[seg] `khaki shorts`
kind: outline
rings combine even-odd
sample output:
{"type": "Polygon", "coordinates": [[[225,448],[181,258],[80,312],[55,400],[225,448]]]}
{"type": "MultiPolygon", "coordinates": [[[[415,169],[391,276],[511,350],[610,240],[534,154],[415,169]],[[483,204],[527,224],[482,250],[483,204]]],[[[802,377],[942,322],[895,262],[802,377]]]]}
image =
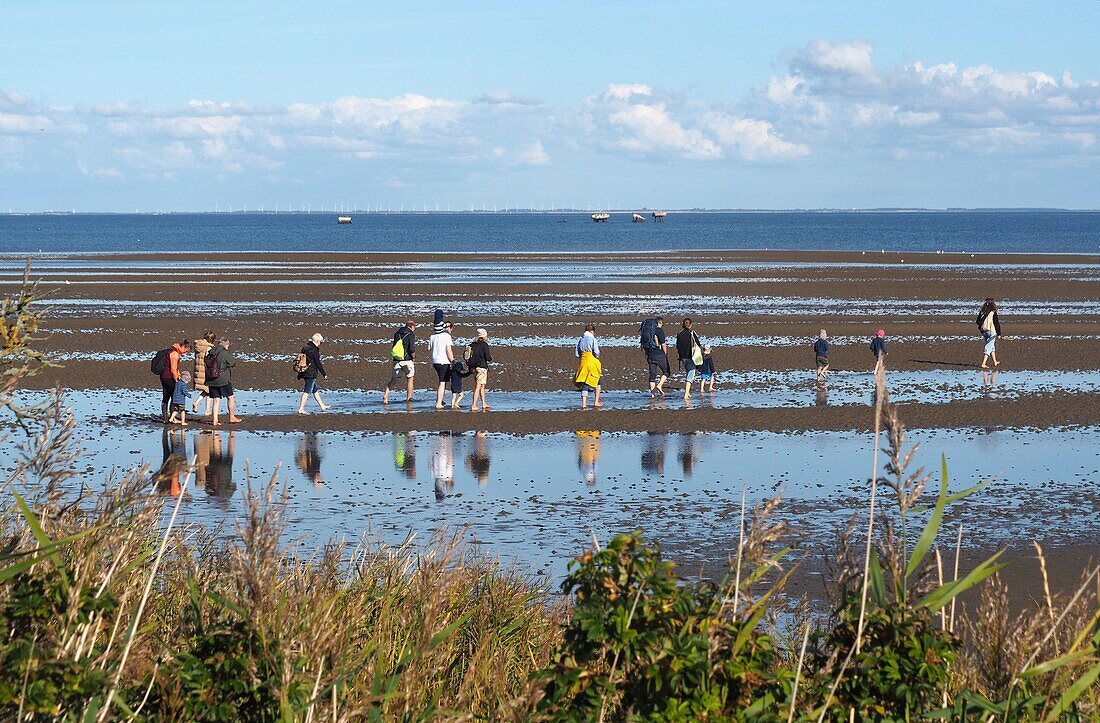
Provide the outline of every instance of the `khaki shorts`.
{"type": "Polygon", "coordinates": [[[487,382],[487,368],[477,368],[476,370],[475,381],[476,383],[484,386],[487,382]]]}
{"type": "Polygon", "coordinates": [[[407,360],[402,362],[394,362],[394,369],[393,376],[395,380],[400,379],[401,375],[411,379],[416,375],[416,365],[410,361],[407,360]]]}

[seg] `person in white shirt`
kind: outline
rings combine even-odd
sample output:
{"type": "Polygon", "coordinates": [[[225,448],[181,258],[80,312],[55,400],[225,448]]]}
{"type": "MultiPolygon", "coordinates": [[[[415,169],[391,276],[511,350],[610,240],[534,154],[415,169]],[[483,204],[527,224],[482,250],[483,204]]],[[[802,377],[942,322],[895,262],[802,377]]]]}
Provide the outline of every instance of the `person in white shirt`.
{"type": "Polygon", "coordinates": [[[428,347],[431,358],[432,365],[438,376],[438,381],[436,409],[443,409],[444,392],[450,382],[454,359],[452,331],[452,324],[448,321],[441,326],[433,328],[433,332],[428,341],[428,347]]]}

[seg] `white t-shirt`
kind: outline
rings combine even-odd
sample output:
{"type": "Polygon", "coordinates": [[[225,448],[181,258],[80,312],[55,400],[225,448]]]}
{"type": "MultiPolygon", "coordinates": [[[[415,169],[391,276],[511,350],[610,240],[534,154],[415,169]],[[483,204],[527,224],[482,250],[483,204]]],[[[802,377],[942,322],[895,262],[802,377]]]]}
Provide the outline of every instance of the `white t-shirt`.
{"type": "Polygon", "coordinates": [[[448,365],[452,362],[448,357],[448,351],[453,345],[453,340],[450,334],[446,332],[436,334],[432,334],[429,338],[428,343],[432,364],[441,364],[448,365]]]}

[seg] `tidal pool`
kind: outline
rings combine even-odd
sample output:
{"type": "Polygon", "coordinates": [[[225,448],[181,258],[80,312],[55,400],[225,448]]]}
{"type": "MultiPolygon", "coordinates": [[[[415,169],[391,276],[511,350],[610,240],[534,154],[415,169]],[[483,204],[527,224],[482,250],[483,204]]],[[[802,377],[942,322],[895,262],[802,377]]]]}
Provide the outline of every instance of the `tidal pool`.
{"type": "MultiPolygon", "coordinates": [[[[578,432],[531,436],[478,433],[292,433],[164,429],[145,426],[88,424],[83,427],[82,483],[90,486],[147,462],[152,472],[151,492],[178,496],[193,458],[197,468],[181,507],[182,520],[233,533],[246,487],[260,488],[275,474],[286,489],[287,536],[311,548],[336,538],[356,542],[361,536],[396,544],[412,533],[422,540],[440,526],[467,527],[469,537],[487,551],[534,573],[560,577],[568,560],[596,539],[604,541],[617,532],[641,529],[687,564],[721,567],[736,545],[742,490],[751,506],[783,490],[784,502],[779,511],[805,554],[818,554],[853,514],[865,516],[872,447],[871,435],[844,432],[648,434],[578,432]]],[[[961,522],[969,544],[989,547],[1033,539],[1054,545],[1100,538],[1100,448],[1097,428],[1032,430],[917,430],[910,440],[922,443],[916,462],[938,472],[941,453],[947,456],[953,491],[990,479],[992,483],[977,496],[955,507],[945,529],[953,536],[961,522]]]]}

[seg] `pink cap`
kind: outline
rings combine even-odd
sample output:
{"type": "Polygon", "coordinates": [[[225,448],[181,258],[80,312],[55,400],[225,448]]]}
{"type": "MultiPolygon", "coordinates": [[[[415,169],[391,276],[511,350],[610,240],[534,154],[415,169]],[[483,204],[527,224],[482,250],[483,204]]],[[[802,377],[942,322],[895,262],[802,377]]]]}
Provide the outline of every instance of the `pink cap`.
{"type": "Polygon", "coordinates": [[[876,331],[876,336],[879,337],[884,337],[885,335],[885,331],[881,329],[880,329],[876,331]]]}

